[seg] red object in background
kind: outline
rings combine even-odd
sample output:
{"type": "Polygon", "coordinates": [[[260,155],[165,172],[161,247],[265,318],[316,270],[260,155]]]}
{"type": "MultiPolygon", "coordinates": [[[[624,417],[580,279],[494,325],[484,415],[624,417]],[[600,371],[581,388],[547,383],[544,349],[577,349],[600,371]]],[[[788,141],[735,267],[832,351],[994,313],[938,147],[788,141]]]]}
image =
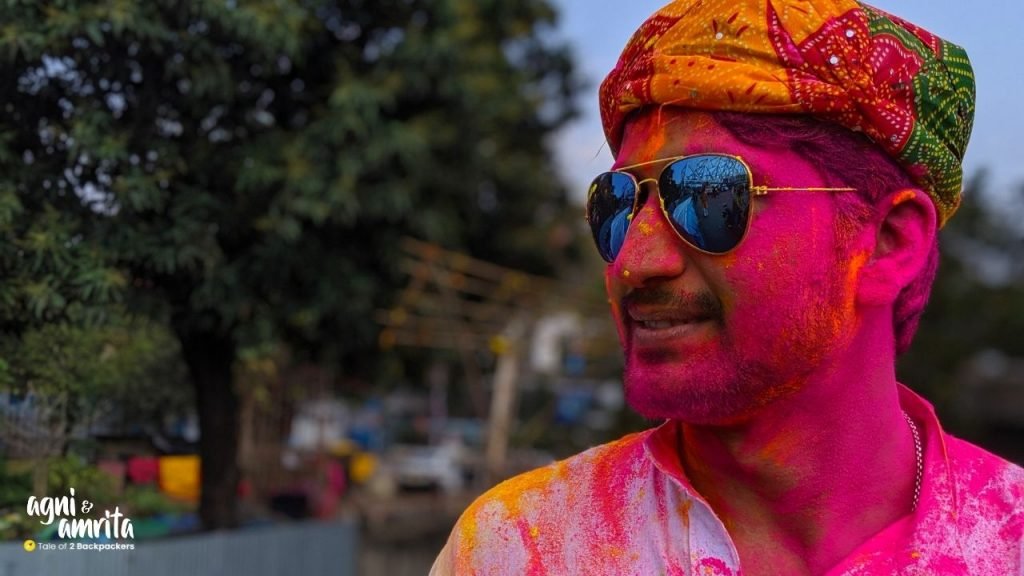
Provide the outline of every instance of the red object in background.
{"type": "Polygon", "coordinates": [[[327,473],[328,485],[333,493],[339,496],[343,495],[346,490],[346,477],[343,465],[339,462],[335,460],[331,460],[327,466],[327,473]]]}
{"type": "Polygon", "coordinates": [[[318,518],[325,519],[333,518],[337,513],[341,498],[346,489],[346,481],[344,469],[340,462],[331,459],[326,465],[325,475],[327,480],[320,489],[316,499],[316,508],[315,513],[318,518]]]}
{"type": "Polygon", "coordinates": [[[134,484],[152,484],[157,482],[159,478],[159,461],[157,458],[139,457],[128,459],[127,466],[127,473],[129,481],[134,484]]]}
{"type": "Polygon", "coordinates": [[[111,477],[114,483],[115,493],[120,495],[125,484],[126,468],[125,463],[115,460],[105,460],[97,463],[97,468],[111,477]]]}
{"type": "Polygon", "coordinates": [[[249,497],[252,493],[252,484],[248,480],[243,478],[238,483],[236,491],[236,495],[241,499],[245,499],[249,497]]]}

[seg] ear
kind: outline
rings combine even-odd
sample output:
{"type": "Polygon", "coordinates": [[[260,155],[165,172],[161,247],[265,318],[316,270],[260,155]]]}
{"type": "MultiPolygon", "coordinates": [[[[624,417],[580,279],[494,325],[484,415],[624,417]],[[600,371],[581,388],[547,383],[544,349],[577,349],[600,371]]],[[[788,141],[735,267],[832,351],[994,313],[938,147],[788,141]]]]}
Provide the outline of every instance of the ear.
{"type": "Polygon", "coordinates": [[[919,189],[902,189],[884,196],[875,206],[876,213],[875,226],[866,226],[865,234],[874,233],[873,248],[869,249],[870,255],[861,272],[857,298],[859,303],[869,305],[884,305],[893,303],[899,294],[920,272],[925,265],[937,231],[937,214],[934,204],[925,192],[919,189]]]}

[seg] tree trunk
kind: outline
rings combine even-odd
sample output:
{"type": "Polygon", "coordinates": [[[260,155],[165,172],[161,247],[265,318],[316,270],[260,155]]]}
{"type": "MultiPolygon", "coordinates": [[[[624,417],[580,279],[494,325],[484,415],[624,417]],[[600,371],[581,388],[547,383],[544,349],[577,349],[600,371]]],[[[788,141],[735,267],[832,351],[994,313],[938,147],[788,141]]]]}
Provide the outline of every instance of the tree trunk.
{"type": "Polygon", "coordinates": [[[181,345],[183,358],[188,368],[195,391],[200,429],[201,489],[199,514],[205,529],[212,530],[236,527],[238,523],[236,494],[240,476],[238,464],[239,422],[239,403],[233,380],[233,365],[235,357],[235,345],[229,336],[213,332],[177,328],[177,332],[181,345]]]}

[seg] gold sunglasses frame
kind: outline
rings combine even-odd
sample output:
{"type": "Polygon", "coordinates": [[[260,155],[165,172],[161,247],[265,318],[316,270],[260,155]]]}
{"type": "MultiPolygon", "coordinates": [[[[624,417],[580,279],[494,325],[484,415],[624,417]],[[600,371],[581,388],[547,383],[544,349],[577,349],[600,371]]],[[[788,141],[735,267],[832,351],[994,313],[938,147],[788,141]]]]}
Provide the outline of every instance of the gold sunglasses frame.
{"type": "Polygon", "coordinates": [[[724,256],[737,249],[746,237],[753,219],[751,213],[747,216],[744,229],[737,244],[725,252],[711,252],[694,245],[680,233],[665,207],[665,200],[661,193],[659,182],[661,178],[672,163],[689,158],[714,156],[732,159],[739,162],[746,170],[751,199],[758,197],[765,196],[770,192],[781,191],[799,191],[854,192],[857,188],[845,187],[779,187],[757,186],[753,185],[753,173],[749,165],[742,157],[720,153],[708,153],[669,157],[647,161],[621,167],[600,173],[594,178],[587,199],[585,217],[593,232],[589,207],[594,188],[593,183],[606,174],[618,173],[629,177],[634,183],[635,191],[632,208],[626,220],[631,222],[637,212],[643,184],[652,182],[656,189],[661,211],[671,229],[686,245],[703,254],[714,256],[724,256]],[[669,163],[659,172],[658,177],[639,180],[628,170],[665,162],[669,163]]]}

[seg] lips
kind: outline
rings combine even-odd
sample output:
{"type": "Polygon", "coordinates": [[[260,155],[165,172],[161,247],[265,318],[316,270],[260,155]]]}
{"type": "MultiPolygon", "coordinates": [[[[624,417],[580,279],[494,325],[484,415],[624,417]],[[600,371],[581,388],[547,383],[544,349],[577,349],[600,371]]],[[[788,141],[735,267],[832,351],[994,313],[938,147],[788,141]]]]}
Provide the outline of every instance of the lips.
{"type": "Polygon", "coordinates": [[[687,323],[685,322],[675,321],[671,320],[654,320],[652,321],[640,321],[639,324],[641,328],[652,330],[665,329],[687,323]]]}
{"type": "Polygon", "coordinates": [[[712,319],[712,314],[705,310],[696,307],[680,309],[676,308],[650,308],[628,304],[626,308],[629,319],[635,324],[651,329],[668,328],[679,325],[704,322],[712,319]]]}
{"type": "Polygon", "coordinates": [[[704,320],[648,320],[646,321],[643,320],[639,321],[635,321],[639,326],[641,328],[648,330],[661,330],[701,322],[704,320]]]}
{"type": "Polygon", "coordinates": [[[626,333],[633,344],[648,344],[660,348],[671,340],[673,347],[683,340],[698,339],[702,340],[710,336],[722,317],[721,303],[709,291],[671,290],[666,287],[659,286],[634,291],[626,295],[621,302],[626,333]]]}
{"type": "Polygon", "coordinates": [[[677,340],[682,338],[693,337],[710,327],[712,318],[707,314],[697,310],[650,310],[628,309],[627,312],[629,320],[631,337],[634,343],[648,343],[652,344],[670,340],[677,340]]]}

